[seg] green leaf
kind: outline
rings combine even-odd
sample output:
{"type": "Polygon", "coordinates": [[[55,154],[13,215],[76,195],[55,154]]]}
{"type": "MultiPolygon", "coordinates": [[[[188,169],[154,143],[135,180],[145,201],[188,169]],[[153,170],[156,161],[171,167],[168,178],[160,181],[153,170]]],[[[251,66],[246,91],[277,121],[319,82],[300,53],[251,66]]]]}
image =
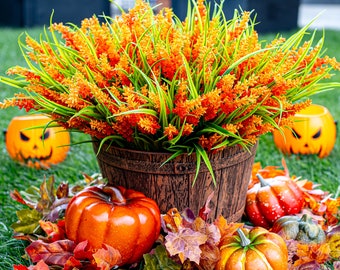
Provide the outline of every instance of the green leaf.
{"type": "MultiPolygon", "coordinates": [[[[202,158],[212,177],[214,185],[216,185],[216,181],[213,169],[209,158],[207,153],[203,148],[203,147],[197,144],[194,145],[195,149],[195,152],[197,156],[197,160],[199,160],[202,158]]],[[[195,178],[193,184],[194,186],[200,167],[200,162],[197,166],[195,178]]]]}
{"type": "Polygon", "coordinates": [[[39,226],[39,221],[42,217],[41,213],[34,209],[23,209],[16,212],[18,218],[17,222],[12,224],[11,227],[15,232],[20,233],[27,234],[31,234],[35,232],[35,231],[39,226]]]}
{"type": "Polygon", "coordinates": [[[167,270],[180,270],[181,266],[168,257],[168,255],[164,246],[160,245],[158,245],[155,249],[155,253],[153,254],[144,254],[143,256],[145,265],[144,265],[143,269],[146,270],[158,270],[162,269],[167,270]]]}

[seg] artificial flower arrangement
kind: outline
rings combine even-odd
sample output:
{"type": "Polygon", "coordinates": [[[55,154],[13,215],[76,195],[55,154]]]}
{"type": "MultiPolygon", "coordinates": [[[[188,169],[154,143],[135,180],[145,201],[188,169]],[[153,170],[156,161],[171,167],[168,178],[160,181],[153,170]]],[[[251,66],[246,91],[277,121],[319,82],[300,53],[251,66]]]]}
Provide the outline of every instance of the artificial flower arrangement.
{"type": "Polygon", "coordinates": [[[134,8],[116,18],[105,17],[105,22],[101,23],[96,16],[84,19],[80,27],[72,24],[52,23],[38,41],[26,34],[25,43],[20,40],[20,46],[28,67],[17,66],[10,69],[7,74],[17,76],[13,78],[2,76],[0,81],[26,91],[5,100],[0,107],[18,106],[28,111],[33,110],[50,115],[54,122],[69,130],[87,133],[93,138],[119,147],[139,150],[168,152],[173,153],[172,157],[185,153],[195,153],[199,159],[203,159],[211,172],[211,167],[207,154],[233,145],[252,146],[261,135],[292,123],[290,117],[310,104],[309,96],[340,85],[323,81],[331,76],[332,70],[340,70],[339,63],[334,59],[323,55],[323,39],[314,44],[315,34],[311,34],[309,39],[304,42],[307,33],[308,25],[287,39],[279,37],[267,44],[259,38],[250,12],[235,12],[233,18],[226,18],[219,4],[213,8],[202,0],[188,2],[188,14],[184,22],[180,21],[169,8],[165,8],[155,15],[153,8],[144,0],[137,0],[134,8]]]}

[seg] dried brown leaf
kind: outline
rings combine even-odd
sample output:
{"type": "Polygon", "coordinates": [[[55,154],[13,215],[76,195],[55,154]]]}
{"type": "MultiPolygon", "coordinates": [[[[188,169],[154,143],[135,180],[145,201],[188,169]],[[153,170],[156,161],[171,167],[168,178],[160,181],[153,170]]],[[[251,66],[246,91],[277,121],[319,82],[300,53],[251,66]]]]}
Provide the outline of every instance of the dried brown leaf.
{"type": "Polygon", "coordinates": [[[67,262],[69,258],[73,256],[73,252],[75,245],[73,241],[66,239],[61,240],[51,243],[46,243],[40,240],[33,242],[25,249],[33,263],[36,263],[42,260],[49,265],[58,265],[63,266],[67,262]]]}
{"type": "Polygon", "coordinates": [[[108,245],[104,244],[102,248],[96,251],[93,255],[93,257],[96,263],[97,267],[98,267],[102,270],[109,270],[114,266],[118,265],[121,261],[121,256],[120,252],[116,249],[108,245]]]}

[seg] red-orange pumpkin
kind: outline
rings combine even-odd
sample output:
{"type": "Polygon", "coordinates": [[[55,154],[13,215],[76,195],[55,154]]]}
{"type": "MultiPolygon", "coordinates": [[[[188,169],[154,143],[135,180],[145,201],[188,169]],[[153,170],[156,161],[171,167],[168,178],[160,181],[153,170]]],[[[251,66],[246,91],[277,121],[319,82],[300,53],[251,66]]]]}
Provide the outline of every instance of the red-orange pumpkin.
{"type": "Polygon", "coordinates": [[[260,181],[248,190],[246,200],[245,212],[248,218],[254,225],[263,227],[268,229],[278,219],[283,216],[295,214],[300,212],[303,206],[304,202],[303,192],[302,191],[293,180],[283,176],[278,176],[264,180],[260,174],[256,174],[260,181]]]}
{"type": "Polygon", "coordinates": [[[259,269],[263,270],[267,269],[276,270],[288,270],[288,251],[284,240],[279,235],[272,233],[261,227],[255,227],[251,230],[243,229],[244,230],[238,229],[238,234],[233,236],[227,236],[221,239],[220,246],[221,257],[214,270],[254,270],[259,269]]]}
{"type": "Polygon", "coordinates": [[[42,115],[33,115],[17,116],[12,119],[6,131],[6,147],[10,157],[14,160],[31,167],[40,168],[48,168],[65,160],[69,151],[70,137],[69,133],[63,127],[48,127],[45,129],[46,125],[52,120],[48,116],[42,115]]]}
{"type": "Polygon", "coordinates": [[[101,248],[103,244],[107,244],[118,250],[122,256],[121,265],[130,264],[137,262],[142,258],[143,254],[150,251],[154,243],[158,238],[160,231],[160,211],[154,200],[146,197],[143,193],[130,189],[126,189],[122,187],[102,186],[93,186],[85,189],[74,196],[68,205],[65,215],[65,225],[67,237],[77,243],[87,240],[92,249],[96,249],[101,248]]]}

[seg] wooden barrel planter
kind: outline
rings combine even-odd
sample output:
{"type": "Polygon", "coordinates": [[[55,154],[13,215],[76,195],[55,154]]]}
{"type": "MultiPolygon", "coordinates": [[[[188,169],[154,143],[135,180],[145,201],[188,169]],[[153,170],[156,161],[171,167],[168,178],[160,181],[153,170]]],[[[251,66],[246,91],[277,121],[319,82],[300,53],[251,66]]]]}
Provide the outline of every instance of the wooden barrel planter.
{"type": "Polygon", "coordinates": [[[108,179],[109,184],[116,185],[120,185],[143,192],[147,196],[154,199],[158,204],[162,213],[165,213],[175,206],[180,211],[189,208],[198,215],[199,209],[203,207],[209,195],[214,191],[214,195],[209,206],[211,210],[210,217],[215,218],[222,214],[229,222],[236,222],[240,220],[243,215],[248,184],[251,176],[252,167],[257,147],[257,144],[250,148],[249,151],[237,146],[227,148],[217,153],[209,155],[214,170],[216,181],[216,187],[211,176],[204,163],[202,163],[198,177],[193,185],[196,169],[196,162],[195,155],[182,155],[168,162],[162,166],[163,162],[171,155],[167,153],[146,152],[103,146],[98,154],[99,143],[93,142],[94,152],[98,153],[97,158],[103,177],[108,179]]]}

